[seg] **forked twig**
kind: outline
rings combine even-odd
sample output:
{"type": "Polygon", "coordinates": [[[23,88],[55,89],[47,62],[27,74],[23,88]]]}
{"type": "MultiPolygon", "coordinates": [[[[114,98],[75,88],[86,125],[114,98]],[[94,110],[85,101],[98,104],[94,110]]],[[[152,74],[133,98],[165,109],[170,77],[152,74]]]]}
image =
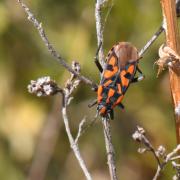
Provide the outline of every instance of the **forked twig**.
{"type": "Polygon", "coordinates": [[[178,174],[179,170],[179,164],[176,164],[175,161],[180,159],[180,156],[177,156],[177,154],[180,150],[180,145],[179,145],[169,153],[167,155],[166,150],[161,144],[157,149],[152,145],[152,144],[148,138],[144,129],[143,128],[138,126],[136,131],[132,134],[133,139],[142,145],[144,146],[142,148],[141,146],[138,150],[139,153],[152,152],[153,155],[156,160],[158,165],[157,168],[156,172],[153,178],[153,180],[156,180],[161,176],[162,172],[166,166],[166,165],[172,161],[173,168],[176,169],[178,178],[180,178],[178,174]]]}

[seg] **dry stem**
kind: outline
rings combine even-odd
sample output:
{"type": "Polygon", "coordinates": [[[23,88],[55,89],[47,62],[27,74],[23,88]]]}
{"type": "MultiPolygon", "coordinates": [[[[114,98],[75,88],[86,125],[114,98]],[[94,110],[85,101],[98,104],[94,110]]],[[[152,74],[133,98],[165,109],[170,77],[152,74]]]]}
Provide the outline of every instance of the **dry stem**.
{"type": "Polygon", "coordinates": [[[175,168],[178,174],[179,171],[179,164],[176,164],[174,161],[180,159],[180,156],[177,156],[177,152],[178,153],[180,149],[180,145],[176,145],[178,146],[170,152],[171,153],[166,154],[166,150],[161,144],[156,151],[156,149],[154,147],[146,135],[146,134],[145,130],[141,127],[137,127],[137,129],[133,134],[132,136],[134,140],[143,145],[144,147],[139,148],[138,151],[139,153],[152,152],[152,153],[154,157],[157,161],[158,166],[155,174],[153,178],[153,180],[157,180],[160,176],[165,167],[169,162],[173,161],[172,164],[174,169],[175,168]]]}
{"type": "MultiPolygon", "coordinates": [[[[179,36],[177,22],[175,7],[175,1],[173,0],[161,0],[162,9],[163,13],[164,21],[164,25],[166,36],[166,44],[178,54],[180,51],[179,36]]],[[[180,111],[177,111],[178,108],[179,110],[180,102],[180,62],[173,64],[173,67],[169,67],[170,86],[173,99],[174,109],[176,126],[176,130],[177,142],[179,145],[180,141],[180,111]]]]}
{"type": "Polygon", "coordinates": [[[91,176],[82,157],[80,153],[79,147],[77,143],[74,139],[71,133],[69,124],[69,120],[68,120],[66,107],[65,105],[62,109],[62,115],[65,126],[66,132],[68,136],[69,141],[72,149],[77,159],[79,164],[80,164],[81,169],[82,169],[85,176],[87,180],[92,180],[91,176]]]}
{"type": "Polygon", "coordinates": [[[84,76],[79,74],[69,66],[66,62],[61,56],[55,49],[52,45],[48,39],[44,30],[41,23],[36,19],[34,15],[30,10],[21,0],[17,0],[22,7],[26,13],[28,17],[28,20],[32,22],[35,27],[38,31],[41,38],[51,55],[65,68],[70,72],[75,75],[77,76],[77,78],[84,82],[84,83],[89,85],[93,87],[94,89],[97,86],[93,81],[84,76]]]}
{"type": "MultiPolygon", "coordinates": [[[[118,179],[116,174],[115,157],[114,146],[113,148],[111,133],[110,127],[110,123],[109,120],[105,119],[106,120],[102,120],[104,130],[104,134],[106,147],[108,163],[111,180],[116,180],[118,179]]],[[[107,0],[98,0],[96,1],[95,10],[96,28],[97,34],[98,48],[101,42],[103,45],[103,28],[102,24],[101,9],[103,5],[106,1],[107,0]]],[[[99,59],[102,66],[104,66],[104,55],[102,45],[99,52],[99,59]]]]}

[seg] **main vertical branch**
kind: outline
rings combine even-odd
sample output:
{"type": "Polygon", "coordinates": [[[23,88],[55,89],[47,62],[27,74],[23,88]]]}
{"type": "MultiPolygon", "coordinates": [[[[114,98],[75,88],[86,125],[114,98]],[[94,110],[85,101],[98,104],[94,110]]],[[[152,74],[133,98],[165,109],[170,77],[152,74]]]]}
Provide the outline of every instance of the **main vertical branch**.
{"type": "MultiPolygon", "coordinates": [[[[161,0],[162,9],[163,13],[164,21],[164,25],[166,36],[166,42],[169,47],[179,54],[180,54],[179,34],[178,30],[176,13],[175,6],[175,0],[161,0]]],[[[173,100],[174,108],[175,119],[176,129],[177,142],[179,145],[180,141],[180,62],[176,62],[173,66],[172,68],[169,68],[170,86],[173,100]]]]}
{"type": "Polygon", "coordinates": [[[104,60],[103,45],[103,29],[102,22],[101,9],[103,5],[107,0],[96,0],[95,11],[96,27],[97,37],[97,41],[98,47],[99,47],[101,43],[102,43],[102,44],[99,51],[99,60],[102,66],[104,66],[104,60]]]}
{"type": "MultiPolygon", "coordinates": [[[[118,179],[116,174],[115,157],[114,159],[115,154],[112,142],[111,132],[110,125],[110,121],[106,119],[103,119],[102,121],[104,130],[105,144],[106,146],[107,158],[111,180],[116,180],[118,179]]],[[[107,0],[97,0],[96,2],[95,9],[96,27],[97,32],[97,36],[98,46],[99,46],[101,42],[103,45],[103,28],[102,24],[101,9],[103,5],[106,1],[107,0]]],[[[100,49],[99,56],[100,62],[103,67],[104,64],[104,55],[102,45],[100,49]]]]}

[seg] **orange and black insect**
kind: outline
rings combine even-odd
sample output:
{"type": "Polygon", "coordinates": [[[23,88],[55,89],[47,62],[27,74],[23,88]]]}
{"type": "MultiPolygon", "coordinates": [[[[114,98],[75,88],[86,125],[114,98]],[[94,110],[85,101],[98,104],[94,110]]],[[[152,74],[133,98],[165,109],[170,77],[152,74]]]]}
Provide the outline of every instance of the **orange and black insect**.
{"type": "Polygon", "coordinates": [[[127,42],[119,42],[119,43],[113,46],[109,52],[106,58],[104,70],[101,66],[97,58],[96,58],[95,62],[97,66],[101,73],[101,77],[100,84],[98,87],[97,92],[97,110],[100,115],[104,117],[111,117],[112,120],[113,118],[113,110],[115,106],[119,106],[120,108],[124,109],[124,105],[121,103],[128,88],[131,83],[140,81],[144,77],[141,71],[138,66],[139,60],[138,52],[135,46],[127,42]],[[137,71],[141,74],[140,75],[139,77],[135,77],[135,75],[137,71]]]}

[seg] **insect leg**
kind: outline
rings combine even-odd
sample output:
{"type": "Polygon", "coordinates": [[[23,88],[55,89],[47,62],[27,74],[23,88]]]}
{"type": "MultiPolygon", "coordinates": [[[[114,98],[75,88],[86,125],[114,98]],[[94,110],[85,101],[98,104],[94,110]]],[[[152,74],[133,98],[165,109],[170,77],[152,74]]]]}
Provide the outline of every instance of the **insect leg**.
{"type": "Polygon", "coordinates": [[[103,70],[103,69],[99,61],[98,56],[100,49],[102,45],[102,43],[101,41],[96,52],[96,54],[94,58],[94,61],[98,69],[102,74],[103,70]]]}
{"type": "Polygon", "coordinates": [[[114,111],[112,109],[109,114],[110,115],[110,119],[113,120],[114,118],[114,111]]]}
{"type": "Polygon", "coordinates": [[[136,67],[137,70],[140,74],[140,76],[132,79],[131,82],[132,83],[138,82],[143,80],[145,77],[142,72],[139,68],[139,66],[136,67]]]}
{"type": "Polygon", "coordinates": [[[118,106],[122,109],[124,110],[125,108],[125,106],[121,103],[119,103],[118,106]]]}
{"type": "Polygon", "coordinates": [[[90,108],[97,104],[97,99],[93,100],[90,104],[89,102],[88,106],[90,108]]]}

